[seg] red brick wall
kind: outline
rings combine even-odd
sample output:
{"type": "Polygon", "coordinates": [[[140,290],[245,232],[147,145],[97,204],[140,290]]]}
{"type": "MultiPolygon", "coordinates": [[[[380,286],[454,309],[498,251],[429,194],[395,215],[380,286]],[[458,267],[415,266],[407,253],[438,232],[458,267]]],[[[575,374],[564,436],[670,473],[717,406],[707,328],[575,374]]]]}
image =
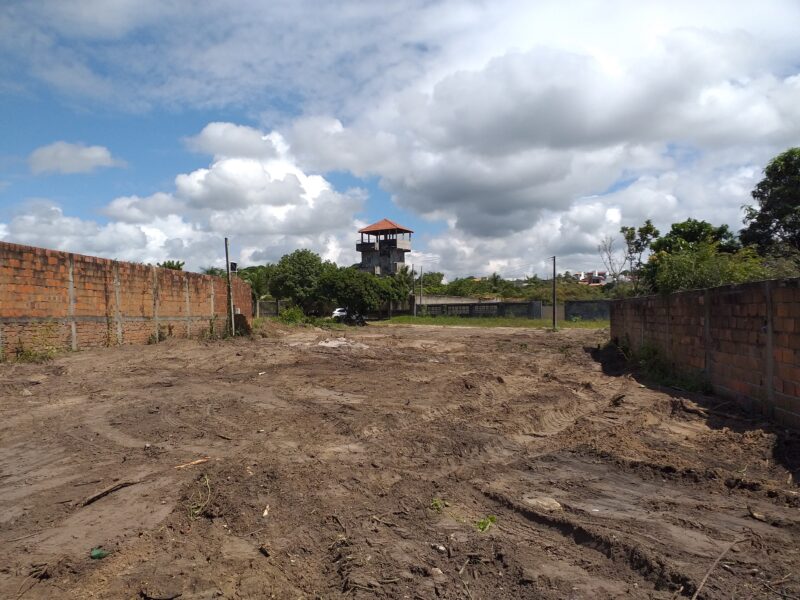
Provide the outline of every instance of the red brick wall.
{"type": "MultiPolygon", "coordinates": [[[[159,329],[168,336],[187,337],[218,335],[225,331],[227,312],[226,279],[197,274],[0,242],[0,359],[26,350],[73,349],[124,344],[141,344],[155,338],[159,329]]],[[[234,304],[248,319],[252,314],[252,298],[249,284],[234,277],[234,304]]]]}
{"type": "Polygon", "coordinates": [[[611,308],[611,336],[618,343],[625,343],[635,351],[644,346],[656,347],[678,372],[701,372],[719,394],[734,398],[783,423],[800,429],[800,278],[734,285],[704,290],[613,301],[611,308]]]}

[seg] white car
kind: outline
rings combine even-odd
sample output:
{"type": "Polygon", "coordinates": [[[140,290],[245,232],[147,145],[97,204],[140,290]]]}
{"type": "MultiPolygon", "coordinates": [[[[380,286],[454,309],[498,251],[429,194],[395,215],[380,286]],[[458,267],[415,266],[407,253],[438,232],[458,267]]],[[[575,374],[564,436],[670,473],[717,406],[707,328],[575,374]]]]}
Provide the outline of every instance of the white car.
{"type": "Polygon", "coordinates": [[[347,310],[344,308],[337,308],[333,311],[332,316],[333,320],[341,320],[346,318],[347,314],[347,310]]]}

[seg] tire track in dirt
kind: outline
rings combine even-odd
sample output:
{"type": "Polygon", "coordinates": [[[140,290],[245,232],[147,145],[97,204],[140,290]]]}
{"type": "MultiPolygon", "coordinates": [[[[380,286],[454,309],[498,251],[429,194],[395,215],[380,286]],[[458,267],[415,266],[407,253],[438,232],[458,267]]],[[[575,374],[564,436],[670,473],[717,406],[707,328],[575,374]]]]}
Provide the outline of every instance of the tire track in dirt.
{"type": "Polygon", "coordinates": [[[534,524],[545,527],[556,532],[576,545],[596,552],[611,560],[614,564],[634,572],[644,579],[652,583],[656,590],[666,589],[673,591],[683,588],[681,593],[685,596],[691,596],[697,588],[691,578],[680,572],[662,556],[654,554],[642,546],[627,543],[622,540],[604,533],[591,526],[562,515],[539,512],[518,503],[504,495],[490,490],[479,489],[487,498],[508,509],[534,524]]]}

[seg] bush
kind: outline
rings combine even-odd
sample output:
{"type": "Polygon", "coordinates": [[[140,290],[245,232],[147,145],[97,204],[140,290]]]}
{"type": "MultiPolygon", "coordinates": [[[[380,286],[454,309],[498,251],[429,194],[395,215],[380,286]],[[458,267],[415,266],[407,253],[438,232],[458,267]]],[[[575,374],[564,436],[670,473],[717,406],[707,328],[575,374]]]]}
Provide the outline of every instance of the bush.
{"type": "Polygon", "coordinates": [[[698,289],[765,279],[771,274],[763,265],[763,261],[752,248],[744,248],[734,253],[720,252],[717,243],[703,243],[671,253],[660,252],[652,256],[647,268],[657,291],[667,293],[684,290],[698,289]]]}
{"type": "Polygon", "coordinates": [[[292,306],[290,307],[282,308],[279,313],[278,320],[283,323],[288,324],[299,324],[305,322],[306,318],[302,309],[298,306],[292,306]]]}

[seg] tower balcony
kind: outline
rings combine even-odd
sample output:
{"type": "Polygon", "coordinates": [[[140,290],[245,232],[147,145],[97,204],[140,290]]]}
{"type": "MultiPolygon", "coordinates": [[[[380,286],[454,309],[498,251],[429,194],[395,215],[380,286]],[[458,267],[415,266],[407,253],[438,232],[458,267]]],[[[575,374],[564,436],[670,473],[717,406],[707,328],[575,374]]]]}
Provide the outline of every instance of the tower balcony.
{"type": "Polygon", "coordinates": [[[361,252],[378,251],[379,249],[379,245],[377,241],[363,242],[365,241],[357,241],[356,248],[357,252],[361,252]]]}
{"type": "Polygon", "coordinates": [[[380,248],[395,248],[399,250],[406,251],[411,251],[411,240],[407,239],[398,239],[386,239],[380,240],[380,248]]]}

